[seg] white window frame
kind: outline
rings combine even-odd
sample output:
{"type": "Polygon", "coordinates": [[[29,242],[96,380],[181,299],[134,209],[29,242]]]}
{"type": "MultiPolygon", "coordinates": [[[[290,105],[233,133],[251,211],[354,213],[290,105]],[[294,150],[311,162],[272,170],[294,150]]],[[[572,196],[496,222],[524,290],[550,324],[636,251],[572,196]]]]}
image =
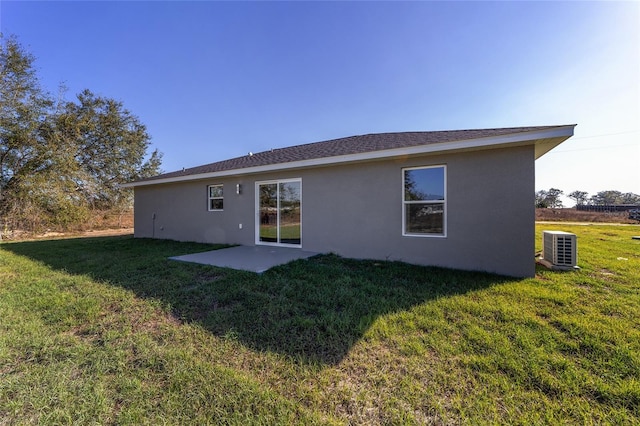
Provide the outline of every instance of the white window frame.
{"type": "Polygon", "coordinates": [[[222,184],[213,184],[207,186],[207,205],[208,211],[223,211],[224,209],[224,185],[222,184]],[[222,200],[223,205],[223,209],[215,209],[211,208],[212,200],[222,200]],[[214,187],[220,187],[222,194],[222,196],[218,196],[214,197],[211,196],[211,188],[213,188],[214,187]]]}
{"type": "MultiPolygon", "coordinates": [[[[302,178],[275,179],[262,181],[255,181],[255,245],[276,246],[281,247],[302,248],[303,225],[302,214],[303,197],[302,182],[302,178]],[[292,182],[296,182],[300,183],[300,204],[301,208],[300,217],[300,244],[291,244],[260,241],[260,220],[259,216],[260,200],[260,196],[259,189],[260,185],[273,184],[289,183],[292,182]]],[[[277,210],[277,218],[278,226],[280,223],[280,204],[278,201],[277,210]]],[[[277,230],[277,239],[280,240],[280,229],[277,230]]]]}
{"type": "Polygon", "coordinates": [[[447,238],[447,201],[448,197],[447,190],[447,168],[446,164],[439,164],[437,165],[421,166],[402,168],[401,171],[402,209],[402,235],[407,237],[434,238],[447,238]],[[429,200],[409,201],[405,200],[405,172],[411,170],[429,169],[430,168],[439,168],[443,169],[444,177],[443,183],[444,185],[444,200],[429,200]],[[430,233],[411,233],[406,231],[406,207],[411,204],[443,204],[443,230],[442,234],[430,233]]]}

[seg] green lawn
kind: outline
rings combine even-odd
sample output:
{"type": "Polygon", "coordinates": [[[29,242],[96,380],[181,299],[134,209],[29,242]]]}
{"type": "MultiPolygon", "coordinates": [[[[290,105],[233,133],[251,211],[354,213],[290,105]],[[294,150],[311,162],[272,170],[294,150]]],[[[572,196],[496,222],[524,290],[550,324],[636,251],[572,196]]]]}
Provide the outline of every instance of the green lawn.
{"type": "Polygon", "coordinates": [[[590,226],[544,225],[544,229],[563,229],[578,234],[580,272],[560,273],[539,269],[537,278],[520,280],[492,275],[413,266],[400,263],[346,260],[329,254],[275,268],[262,275],[170,261],[166,257],[212,249],[207,245],[115,237],[7,243],[0,244],[0,424],[413,424],[431,423],[476,424],[636,424],[640,422],[640,241],[630,238],[640,234],[639,226],[590,226]]]}
{"type": "MultiPolygon", "coordinates": [[[[280,238],[283,240],[296,239],[300,239],[301,234],[301,230],[300,223],[295,223],[291,224],[282,224],[280,227],[280,238]]],[[[268,239],[276,240],[277,238],[278,227],[275,225],[260,225],[260,237],[268,239]]]]}

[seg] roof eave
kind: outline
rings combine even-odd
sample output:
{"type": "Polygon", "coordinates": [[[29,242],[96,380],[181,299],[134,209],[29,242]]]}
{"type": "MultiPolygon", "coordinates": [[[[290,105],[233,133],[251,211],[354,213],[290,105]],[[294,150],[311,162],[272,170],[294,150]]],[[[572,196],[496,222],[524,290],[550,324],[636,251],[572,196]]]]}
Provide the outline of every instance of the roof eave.
{"type": "Polygon", "coordinates": [[[232,176],[255,174],[283,170],[297,169],[376,160],[380,159],[425,154],[447,153],[463,151],[489,149],[518,146],[535,145],[535,159],[537,159],[573,135],[575,125],[567,125],[541,130],[451,142],[447,142],[384,150],[319,158],[258,166],[205,173],[148,180],[122,184],[121,187],[126,188],[192,181],[232,176]]]}

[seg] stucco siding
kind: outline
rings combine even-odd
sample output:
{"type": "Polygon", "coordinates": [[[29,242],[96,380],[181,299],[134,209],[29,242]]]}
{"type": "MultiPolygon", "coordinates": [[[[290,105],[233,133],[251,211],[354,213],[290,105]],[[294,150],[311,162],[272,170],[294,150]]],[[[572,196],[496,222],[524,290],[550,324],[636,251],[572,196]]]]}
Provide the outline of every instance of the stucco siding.
{"type": "Polygon", "coordinates": [[[251,245],[255,243],[256,214],[255,209],[255,182],[276,179],[302,178],[302,248],[309,251],[333,252],[346,257],[400,260],[413,263],[492,272],[515,276],[532,276],[534,272],[534,148],[529,146],[441,155],[430,155],[288,171],[280,173],[257,174],[202,181],[135,187],[135,236],[173,239],[177,240],[251,245]],[[447,165],[447,237],[425,237],[403,236],[402,226],[403,167],[447,165]],[[224,211],[213,212],[207,211],[207,184],[224,184],[224,211]],[[242,193],[238,195],[234,189],[239,182],[242,186],[242,193]]]}
{"type": "Polygon", "coordinates": [[[313,251],[330,251],[348,257],[399,260],[411,263],[437,265],[455,268],[487,271],[516,276],[532,276],[534,272],[534,166],[532,146],[505,150],[496,150],[453,155],[428,156],[392,162],[363,164],[333,168],[329,171],[315,170],[304,177],[304,248],[313,251]],[[447,237],[419,237],[402,235],[402,167],[447,165],[447,237]]]}
{"type": "Polygon", "coordinates": [[[253,244],[253,185],[243,185],[243,192],[239,196],[235,192],[235,184],[245,180],[239,179],[220,179],[216,180],[135,188],[134,222],[134,237],[157,238],[212,243],[245,244],[253,244]],[[220,211],[208,211],[207,186],[213,184],[224,184],[224,209],[220,211]],[[238,228],[241,223],[243,228],[238,228]]]}

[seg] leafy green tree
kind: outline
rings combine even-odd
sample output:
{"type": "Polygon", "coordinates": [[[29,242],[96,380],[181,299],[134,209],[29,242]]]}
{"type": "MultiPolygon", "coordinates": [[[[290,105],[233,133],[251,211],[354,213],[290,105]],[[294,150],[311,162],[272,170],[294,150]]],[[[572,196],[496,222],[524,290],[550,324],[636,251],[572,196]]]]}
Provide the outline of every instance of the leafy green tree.
{"type": "Polygon", "coordinates": [[[151,142],[145,126],[118,101],[96,95],[87,89],[79,94],[76,102],[61,101],[56,102],[41,87],[34,68],[34,57],[20,46],[15,37],[5,38],[0,37],[0,221],[3,227],[17,227],[33,229],[51,225],[65,227],[85,221],[92,210],[121,209],[131,205],[131,191],[119,188],[120,183],[158,174],[162,155],[156,150],[145,160],[151,142]]]}
{"type": "Polygon", "coordinates": [[[621,200],[622,204],[632,204],[639,205],[640,203],[640,195],[634,193],[628,192],[630,193],[626,193],[622,194],[621,200]]]}
{"type": "Polygon", "coordinates": [[[604,191],[600,191],[595,195],[591,197],[591,203],[595,205],[601,205],[640,204],[640,195],[631,192],[627,193],[623,193],[619,191],[615,190],[608,190],[604,191]]]}
{"type": "Polygon", "coordinates": [[[564,193],[561,189],[551,188],[548,191],[544,190],[537,191],[535,195],[535,204],[536,208],[562,208],[563,204],[559,197],[564,193]]]}
{"type": "Polygon", "coordinates": [[[576,205],[583,205],[587,203],[588,199],[588,193],[584,191],[575,190],[569,194],[568,193],[568,197],[572,199],[576,202],[576,205]]]}
{"type": "Polygon", "coordinates": [[[609,205],[622,204],[622,194],[620,191],[612,190],[608,190],[604,191],[601,191],[591,197],[591,202],[595,205],[609,205]]]}
{"type": "Polygon", "coordinates": [[[118,101],[103,97],[97,96],[87,89],[77,96],[77,102],[66,102],[56,116],[55,127],[55,138],[63,148],[64,155],[59,166],[67,172],[67,179],[72,182],[79,197],[93,209],[108,209],[117,208],[130,201],[129,192],[125,192],[119,187],[121,183],[158,174],[162,155],[156,150],[152,152],[150,158],[145,161],[145,156],[150,144],[150,139],[145,126],[118,101]]]}
{"type": "Polygon", "coordinates": [[[23,49],[14,36],[7,39],[1,38],[0,49],[0,211],[5,216],[11,216],[16,222],[25,219],[24,214],[29,214],[32,224],[39,221],[37,203],[30,187],[35,176],[47,173],[53,165],[51,155],[53,151],[47,145],[47,140],[43,137],[45,129],[50,126],[50,115],[53,103],[49,95],[43,91],[33,67],[34,57],[23,49]]]}
{"type": "Polygon", "coordinates": [[[548,206],[546,202],[546,197],[547,191],[545,190],[540,190],[535,193],[535,207],[538,208],[548,208],[548,206]]]}

